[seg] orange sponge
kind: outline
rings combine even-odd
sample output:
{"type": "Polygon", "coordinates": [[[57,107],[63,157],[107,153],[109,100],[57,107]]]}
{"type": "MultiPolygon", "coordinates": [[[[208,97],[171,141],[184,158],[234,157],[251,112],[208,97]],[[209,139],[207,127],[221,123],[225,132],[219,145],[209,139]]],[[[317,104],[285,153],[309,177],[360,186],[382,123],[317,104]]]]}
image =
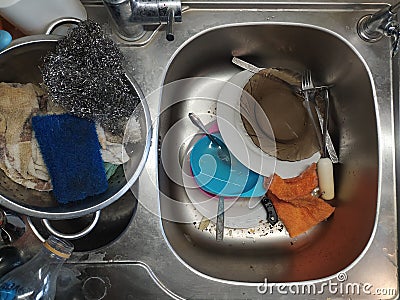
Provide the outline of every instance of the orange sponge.
{"type": "Polygon", "coordinates": [[[335,208],[330,205],[320,198],[312,196],[311,193],[318,185],[318,179],[316,171],[316,165],[314,163],[300,175],[296,177],[287,179],[283,179],[275,173],[271,184],[267,193],[273,204],[280,220],[282,221],[291,237],[296,237],[329,217],[334,212],[335,208]]]}

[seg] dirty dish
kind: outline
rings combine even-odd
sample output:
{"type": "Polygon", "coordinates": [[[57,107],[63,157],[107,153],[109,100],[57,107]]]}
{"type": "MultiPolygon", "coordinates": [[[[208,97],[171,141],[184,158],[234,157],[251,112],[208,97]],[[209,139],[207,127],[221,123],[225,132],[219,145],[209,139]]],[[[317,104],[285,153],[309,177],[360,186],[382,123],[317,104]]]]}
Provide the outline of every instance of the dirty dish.
{"type": "Polygon", "coordinates": [[[229,151],[226,146],[219,138],[215,138],[213,135],[208,132],[201,120],[197,115],[192,112],[188,114],[193,124],[199,128],[218,148],[217,153],[219,158],[225,162],[230,164],[230,156],[229,151]]]}
{"type": "Polygon", "coordinates": [[[300,85],[300,74],[287,69],[267,68],[253,75],[248,82],[244,86],[240,101],[240,112],[243,124],[246,131],[254,143],[264,152],[282,161],[299,161],[310,157],[320,149],[317,137],[315,133],[314,123],[303,104],[305,102],[303,98],[299,93],[300,85]],[[273,136],[268,132],[271,127],[273,136]]]}
{"type": "MultiPolygon", "coordinates": [[[[224,221],[226,228],[238,228],[236,229],[250,228],[258,226],[260,222],[265,221],[267,216],[266,212],[260,201],[260,197],[249,198],[239,197],[225,197],[224,200],[225,204],[224,221]]],[[[216,213],[218,209],[219,196],[208,193],[199,188],[192,174],[190,164],[190,156],[193,145],[203,137],[196,134],[188,146],[189,151],[185,154],[182,163],[182,183],[188,197],[199,213],[215,223],[216,221],[216,213]]]]}
{"type": "MultiPolygon", "coordinates": [[[[199,187],[205,191],[215,195],[230,197],[258,197],[263,195],[267,192],[263,186],[263,177],[247,168],[242,164],[232,155],[229,164],[221,160],[218,154],[218,149],[208,137],[203,137],[197,142],[192,149],[190,157],[190,164],[193,175],[199,187]]],[[[221,135],[218,133],[214,133],[214,136],[221,140],[221,135]]]]}
{"type": "MultiPolygon", "coordinates": [[[[269,177],[275,173],[279,175],[283,178],[288,178],[297,176],[311,164],[318,161],[320,154],[319,152],[314,153],[311,157],[297,161],[288,161],[280,160],[262,151],[253,141],[247,132],[242,121],[241,110],[241,99],[244,87],[254,74],[245,70],[234,75],[222,88],[218,98],[217,107],[217,120],[220,133],[226,145],[233,155],[245,166],[256,173],[269,177]]],[[[263,134],[269,135],[271,140],[275,140],[274,133],[269,121],[266,119],[262,127],[263,134]]]]}
{"type": "Polygon", "coordinates": [[[263,178],[245,167],[230,154],[219,133],[210,134],[201,121],[195,114],[190,113],[189,116],[193,123],[201,129],[206,136],[199,140],[194,146],[191,152],[190,159],[191,170],[197,183],[201,189],[212,194],[219,196],[216,223],[216,240],[219,241],[223,240],[224,234],[224,213],[225,201],[224,197],[237,196],[241,196],[246,193],[253,197],[253,190],[261,191],[260,196],[267,193],[263,186],[263,178]]]}

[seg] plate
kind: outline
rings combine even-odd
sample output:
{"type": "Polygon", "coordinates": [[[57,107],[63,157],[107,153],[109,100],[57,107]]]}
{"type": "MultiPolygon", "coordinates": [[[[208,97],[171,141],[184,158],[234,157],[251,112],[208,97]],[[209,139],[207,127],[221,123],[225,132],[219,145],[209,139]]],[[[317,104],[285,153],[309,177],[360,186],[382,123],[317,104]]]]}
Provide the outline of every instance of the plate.
{"type": "MultiPolygon", "coordinates": [[[[258,226],[262,221],[266,221],[266,212],[260,201],[261,197],[246,198],[238,197],[224,197],[225,205],[224,220],[226,228],[235,228],[239,229],[250,228],[258,226]]],[[[185,155],[182,164],[182,173],[183,185],[190,201],[201,214],[215,223],[218,207],[218,198],[220,197],[202,191],[198,186],[191,171],[190,160],[191,151],[193,146],[202,136],[196,135],[190,143],[192,146],[188,148],[189,150],[185,155]]]]}
{"type": "MultiPolygon", "coordinates": [[[[232,154],[244,165],[251,170],[259,174],[267,177],[271,176],[275,173],[284,178],[291,178],[299,175],[311,164],[318,161],[320,157],[320,153],[316,152],[309,158],[297,161],[287,161],[279,160],[274,157],[267,154],[254,144],[251,138],[248,134],[242,122],[240,111],[240,104],[243,88],[254,74],[246,70],[234,75],[222,88],[219,95],[217,105],[217,121],[220,133],[226,145],[232,154]]],[[[263,132],[268,131],[273,137],[272,128],[268,122],[264,122],[263,132]]]]}
{"type": "MultiPolygon", "coordinates": [[[[228,197],[258,197],[263,196],[266,192],[264,186],[264,177],[250,170],[240,163],[234,156],[229,153],[227,148],[225,148],[226,154],[230,156],[229,162],[220,158],[220,148],[213,143],[207,136],[203,136],[200,140],[196,142],[191,151],[190,161],[192,173],[198,185],[202,190],[212,194],[228,197]]],[[[213,133],[213,136],[218,138],[222,142],[223,142],[219,133],[213,133]]]]}

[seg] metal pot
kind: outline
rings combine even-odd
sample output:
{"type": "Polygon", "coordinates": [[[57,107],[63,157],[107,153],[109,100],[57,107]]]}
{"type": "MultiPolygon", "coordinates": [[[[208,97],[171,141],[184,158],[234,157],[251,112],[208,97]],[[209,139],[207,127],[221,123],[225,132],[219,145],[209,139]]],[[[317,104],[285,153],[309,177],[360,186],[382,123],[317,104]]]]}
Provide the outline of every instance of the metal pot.
{"type": "MultiPolygon", "coordinates": [[[[98,250],[110,245],[119,239],[124,233],[133,219],[137,208],[138,202],[132,193],[125,193],[119,200],[101,210],[101,214],[95,226],[93,220],[96,216],[96,213],[87,215],[77,218],[65,220],[47,220],[48,226],[45,220],[31,217],[26,218],[33,233],[43,242],[51,235],[55,235],[63,239],[68,239],[74,246],[74,252],[88,252],[98,250]],[[94,227],[89,231],[88,229],[94,227]]],[[[136,183],[132,188],[133,190],[137,188],[136,183]]]]}
{"type": "MultiPolygon", "coordinates": [[[[141,102],[135,113],[141,128],[141,142],[124,146],[131,158],[128,162],[118,168],[115,174],[110,178],[108,190],[102,194],[66,205],[59,204],[54,198],[51,192],[41,192],[25,188],[9,179],[4,173],[0,170],[0,205],[20,213],[30,216],[49,219],[65,219],[76,218],[102,209],[120,198],[133,184],[138,178],[144,166],[148,156],[151,138],[151,120],[149,110],[144,96],[137,84],[128,74],[128,79],[132,86],[132,91],[139,95],[141,102]]],[[[0,53],[0,82],[33,83],[40,84],[42,80],[40,69],[43,57],[57,46],[60,36],[51,35],[37,35],[25,37],[13,41],[11,45],[0,53]]],[[[128,134],[130,129],[127,125],[128,134]]]]}

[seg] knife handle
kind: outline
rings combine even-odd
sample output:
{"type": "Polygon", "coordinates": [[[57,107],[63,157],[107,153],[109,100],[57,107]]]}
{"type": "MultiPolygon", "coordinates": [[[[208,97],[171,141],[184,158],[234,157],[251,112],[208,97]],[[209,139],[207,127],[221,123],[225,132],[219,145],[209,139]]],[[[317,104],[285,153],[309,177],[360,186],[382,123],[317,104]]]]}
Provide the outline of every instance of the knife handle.
{"type": "Polygon", "coordinates": [[[265,195],[264,195],[261,200],[261,202],[265,209],[267,213],[267,218],[268,222],[272,225],[275,225],[278,221],[279,219],[275,209],[271,200],[265,195]]]}

